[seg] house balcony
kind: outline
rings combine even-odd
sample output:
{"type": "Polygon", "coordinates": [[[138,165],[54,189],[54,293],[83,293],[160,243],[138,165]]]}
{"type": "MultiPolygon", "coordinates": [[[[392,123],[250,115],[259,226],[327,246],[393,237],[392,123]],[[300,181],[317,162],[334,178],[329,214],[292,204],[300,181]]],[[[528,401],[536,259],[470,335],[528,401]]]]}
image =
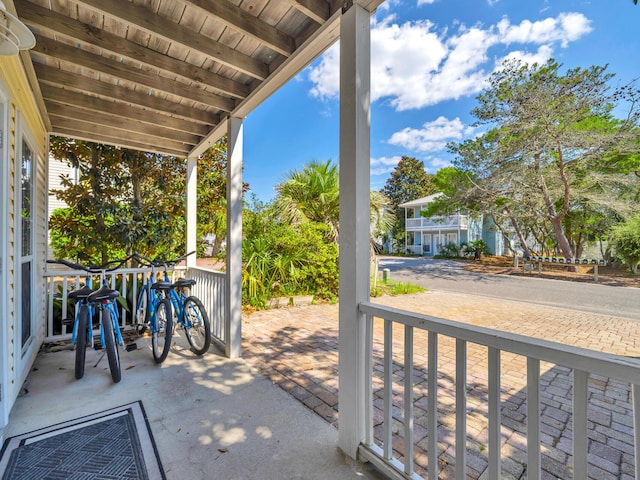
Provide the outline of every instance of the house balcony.
{"type": "Polygon", "coordinates": [[[466,230],[468,227],[468,216],[464,215],[456,214],[455,215],[441,216],[436,216],[427,218],[423,217],[417,218],[408,218],[405,223],[407,231],[436,231],[444,229],[450,230],[453,229],[461,229],[466,230]]]}

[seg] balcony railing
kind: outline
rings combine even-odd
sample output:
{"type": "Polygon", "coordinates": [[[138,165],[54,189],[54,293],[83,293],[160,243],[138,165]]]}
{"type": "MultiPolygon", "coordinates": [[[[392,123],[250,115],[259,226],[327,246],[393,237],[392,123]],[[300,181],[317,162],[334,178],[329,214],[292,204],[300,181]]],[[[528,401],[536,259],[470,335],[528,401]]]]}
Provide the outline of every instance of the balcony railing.
{"type": "MultiPolygon", "coordinates": [[[[45,339],[46,343],[71,339],[71,327],[62,323],[62,319],[75,317],[75,306],[68,298],[69,292],[79,288],[87,282],[87,272],[77,271],[55,267],[45,272],[47,291],[47,327],[45,339]]],[[[190,293],[200,298],[206,308],[211,324],[212,338],[224,347],[225,338],[224,319],[225,273],[199,268],[189,268],[179,267],[169,272],[172,282],[182,277],[193,278],[198,282],[192,288],[190,293]]],[[[111,288],[118,290],[126,300],[126,306],[120,306],[120,327],[124,330],[131,329],[135,321],[135,314],[140,288],[148,282],[149,268],[126,268],[107,273],[106,280],[111,288]]],[[[94,275],[91,282],[94,287],[99,286],[100,276],[94,275]]]]}
{"type": "Polygon", "coordinates": [[[633,359],[460,323],[365,302],[359,308],[367,317],[368,378],[366,382],[368,421],[367,437],[359,453],[393,479],[448,478],[504,478],[507,470],[511,478],[541,479],[543,469],[555,478],[602,479],[604,465],[589,464],[594,450],[589,436],[612,439],[604,448],[613,456],[623,460],[628,478],[640,478],[640,389],[640,361],[633,359]],[[554,432],[562,421],[572,426],[572,435],[556,438],[554,432]],[[519,378],[514,372],[526,372],[526,381],[519,378]]]}
{"type": "Polygon", "coordinates": [[[406,219],[406,230],[420,230],[429,229],[434,230],[448,228],[446,229],[457,228],[467,229],[468,225],[468,217],[465,215],[459,215],[455,215],[443,216],[411,218],[406,219]]]}

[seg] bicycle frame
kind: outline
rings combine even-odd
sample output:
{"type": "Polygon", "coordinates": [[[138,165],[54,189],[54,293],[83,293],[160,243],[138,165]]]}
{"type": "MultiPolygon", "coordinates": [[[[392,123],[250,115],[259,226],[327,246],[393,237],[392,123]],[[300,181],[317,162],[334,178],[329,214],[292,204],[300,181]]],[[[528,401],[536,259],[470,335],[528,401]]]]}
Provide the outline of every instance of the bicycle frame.
{"type": "MultiPolygon", "coordinates": [[[[77,332],[79,321],[80,309],[82,305],[86,305],[88,309],[88,317],[89,321],[88,326],[92,332],[89,336],[90,344],[92,348],[94,347],[93,320],[96,310],[96,306],[88,302],[86,298],[76,304],[76,313],[72,333],[72,343],[76,344],[78,332],[77,332]]],[[[119,315],[116,300],[103,303],[98,309],[109,308],[111,318],[117,337],[118,344],[122,346],[124,342],[119,327],[119,315]]],[[[99,320],[100,338],[101,345],[105,345],[104,328],[102,324],[102,315],[99,320]]],[[[87,272],[87,276],[85,284],[88,288],[92,288],[92,274],[87,272]]],[[[103,271],[101,274],[101,285],[109,287],[106,279],[106,275],[103,271]]]]}
{"type": "Polygon", "coordinates": [[[144,301],[144,297],[147,296],[147,302],[148,318],[149,324],[153,331],[157,328],[156,321],[156,306],[159,300],[159,293],[150,287],[156,282],[155,266],[151,265],[151,272],[148,278],[148,282],[142,286],[137,302],[137,307],[144,301]]]}

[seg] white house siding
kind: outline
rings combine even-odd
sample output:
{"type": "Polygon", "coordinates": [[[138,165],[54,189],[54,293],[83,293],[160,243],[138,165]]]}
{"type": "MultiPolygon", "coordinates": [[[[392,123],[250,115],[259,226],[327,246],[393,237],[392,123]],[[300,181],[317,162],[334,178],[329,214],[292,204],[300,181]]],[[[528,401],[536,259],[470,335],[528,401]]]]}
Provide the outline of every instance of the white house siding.
{"type": "Polygon", "coordinates": [[[6,140],[6,162],[4,173],[4,191],[0,191],[3,196],[2,228],[3,234],[0,238],[1,256],[4,270],[0,287],[0,301],[1,306],[0,324],[2,344],[0,350],[0,367],[2,371],[0,376],[2,399],[0,403],[0,435],[8,420],[8,415],[21,389],[44,338],[45,316],[45,299],[44,268],[46,257],[46,217],[47,213],[46,164],[47,137],[45,128],[31,91],[27,87],[28,83],[19,56],[9,57],[0,57],[0,87],[8,100],[5,105],[7,128],[3,140],[6,140]],[[32,194],[33,216],[32,273],[31,310],[36,323],[32,323],[31,337],[23,350],[21,339],[20,295],[21,289],[19,282],[21,265],[17,257],[20,252],[17,235],[22,220],[16,209],[20,192],[16,188],[21,173],[18,167],[23,136],[27,137],[33,154],[32,176],[34,181],[32,194]]]}

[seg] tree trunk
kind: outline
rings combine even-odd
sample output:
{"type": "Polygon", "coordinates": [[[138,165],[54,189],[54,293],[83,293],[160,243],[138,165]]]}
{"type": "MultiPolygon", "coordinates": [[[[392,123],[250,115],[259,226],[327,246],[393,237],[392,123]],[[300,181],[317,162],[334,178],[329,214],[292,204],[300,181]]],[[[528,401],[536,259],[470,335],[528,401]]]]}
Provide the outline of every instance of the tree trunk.
{"type": "Polygon", "coordinates": [[[505,206],[505,210],[517,236],[519,240],[521,246],[523,250],[523,255],[525,258],[531,256],[531,253],[529,249],[527,244],[526,239],[523,234],[515,217],[509,208],[505,206]]]}

